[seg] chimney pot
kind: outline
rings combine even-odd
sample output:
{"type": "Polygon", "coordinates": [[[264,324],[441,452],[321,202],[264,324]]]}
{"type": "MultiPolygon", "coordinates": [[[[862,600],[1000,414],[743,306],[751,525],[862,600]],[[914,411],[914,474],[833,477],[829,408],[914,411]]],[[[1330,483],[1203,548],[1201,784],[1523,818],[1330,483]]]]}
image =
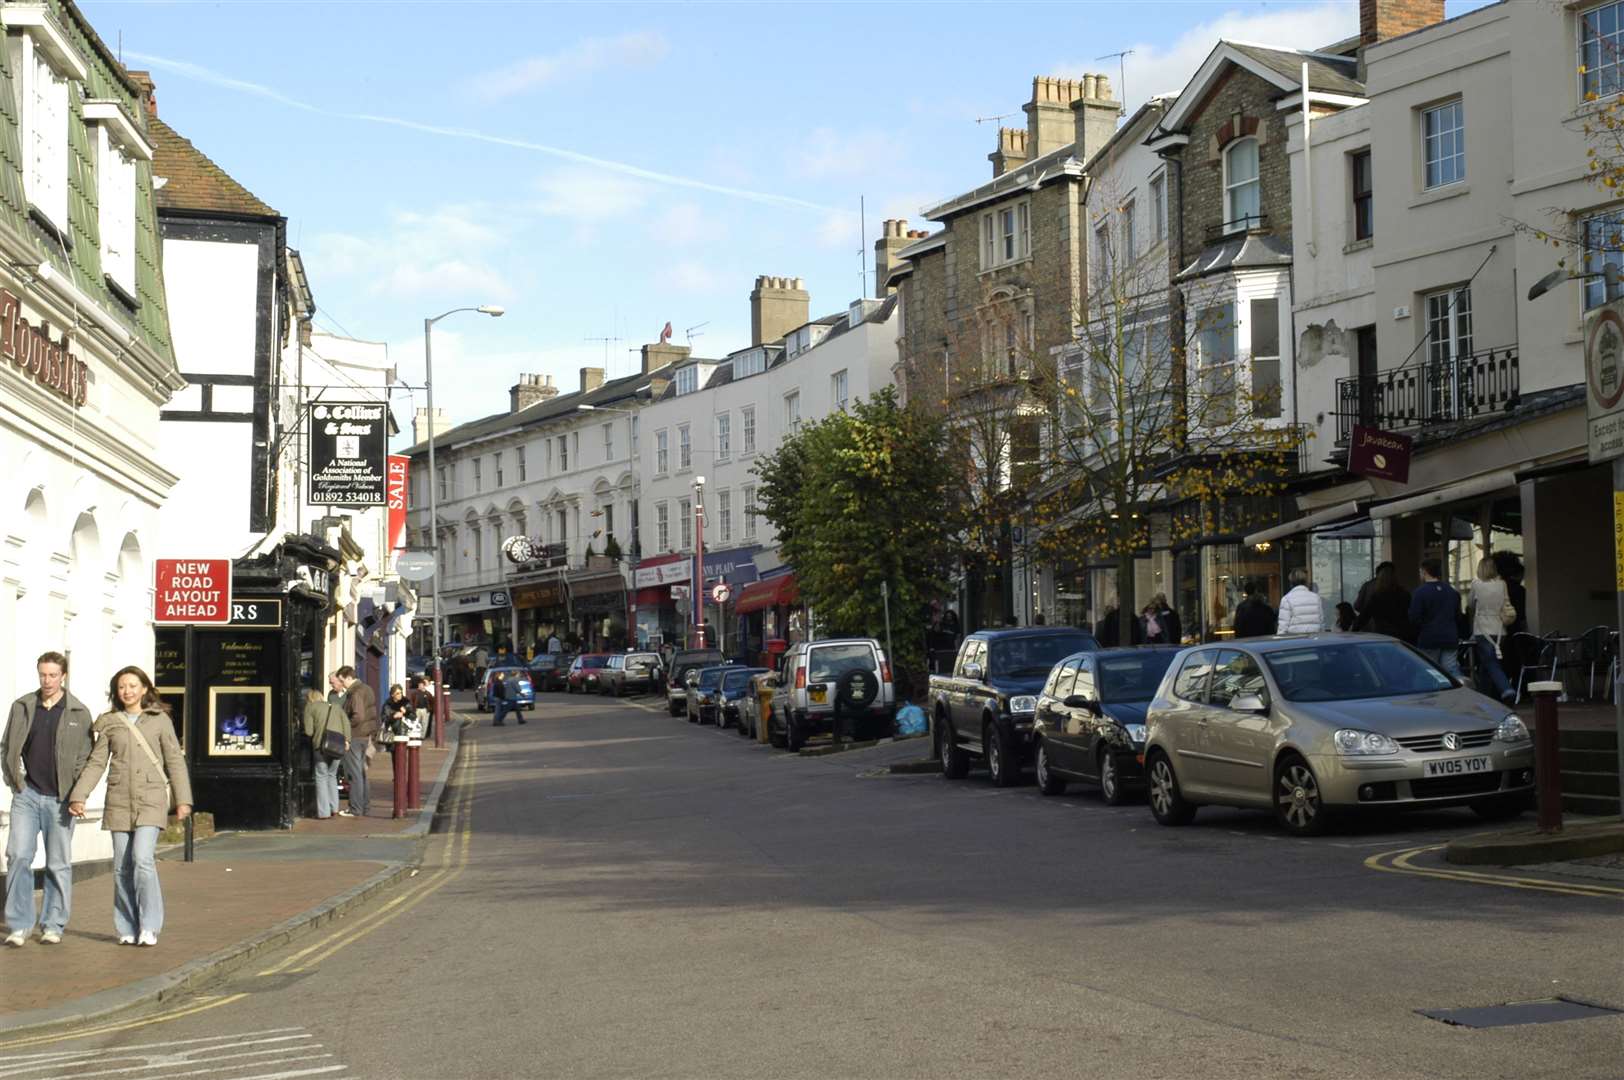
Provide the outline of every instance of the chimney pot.
{"type": "Polygon", "coordinates": [[[605,369],[600,367],[584,367],[579,369],[580,379],[580,393],[586,393],[601,388],[605,380],[605,369]]]}

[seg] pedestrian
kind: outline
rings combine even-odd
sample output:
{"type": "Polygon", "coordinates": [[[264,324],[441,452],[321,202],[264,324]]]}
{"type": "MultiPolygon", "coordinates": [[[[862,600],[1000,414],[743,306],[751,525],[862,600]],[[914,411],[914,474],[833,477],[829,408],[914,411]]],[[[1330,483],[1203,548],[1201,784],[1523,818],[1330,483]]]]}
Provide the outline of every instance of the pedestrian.
{"type": "Polygon", "coordinates": [[[508,709],[508,691],[503,673],[497,671],[492,677],[488,693],[493,713],[493,726],[505,726],[505,716],[508,709]]]}
{"type": "Polygon", "coordinates": [[[1338,631],[1347,632],[1354,630],[1357,614],[1352,604],[1346,601],[1341,601],[1336,604],[1336,621],[1338,631]]]}
{"type": "Polygon", "coordinates": [[[1361,607],[1356,609],[1357,613],[1353,629],[1357,631],[1368,631],[1408,641],[1412,636],[1409,615],[1411,597],[1408,591],[1399,583],[1394,565],[1390,562],[1382,562],[1361,607]]]}
{"type": "Polygon", "coordinates": [[[1516,622],[1517,614],[1492,556],[1486,556],[1478,562],[1476,579],[1471,584],[1469,605],[1479,682],[1485,681],[1503,703],[1514,704],[1517,694],[1511,687],[1502,665],[1501,645],[1506,628],[1516,622]]]}
{"type": "Polygon", "coordinates": [[[1277,618],[1277,635],[1321,632],[1324,627],[1324,610],[1322,600],[1311,588],[1309,575],[1306,569],[1300,568],[1292,571],[1289,578],[1292,588],[1282,597],[1277,618]]]}
{"type": "Polygon", "coordinates": [[[64,688],[68,662],[62,653],[48,650],[35,663],[39,689],[14,701],[0,745],[5,782],[11,791],[10,824],[6,848],[7,869],[5,911],[8,945],[19,947],[25,944],[36,923],[33,860],[43,837],[45,856],[43,904],[39,920],[42,944],[59,944],[71,911],[73,821],[66,797],[93,752],[93,722],[88,709],[64,688]]]}
{"type": "Polygon", "coordinates": [[[1178,615],[1170,606],[1164,593],[1157,592],[1147,606],[1145,612],[1143,642],[1151,644],[1179,644],[1182,640],[1182,630],[1178,615]]]}
{"type": "Polygon", "coordinates": [[[155,946],[164,923],[164,908],[155,858],[155,846],[172,807],[178,819],[185,819],[192,811],[192,795],[184,757],[167,709],[147,675],[139,667],[125,666],[109,681],[110,710],[95,720],[97,743],[69,796],[69,813],[78,818],[85,814],[85,802],[105,772],[110,772],[103,815],[103,829],[113,834],[113,925],[120,944],[155,946]]]}
{"type": "Polygon", "coordinates": [[[1461,675],[1458,650],[1461,600],[1459,593],[1450,585],[1442,581],[1443,565],[1439,558],[1427,558],[1420,563],[1422,583],[1412,596],[1408,614],[1408,621],[1416,627],[1416,647],[1448,674],[1458,679],[1461,675]]]}
{"type": "Polygon", "coordinates": [[[329,692],[326,697],[327,701],[342,708],[344,704],[345,692],[342,681],[336,672],[328,675],[329,692]]]}
{"type": "Polygon", "coordinates": [[[563,650],[563,645],[555,631],[549,635],[547,642],[546,649],[549,654],[560,654],[563,650]]]}
{"type": "Polygon", "coordinates": [[[1394,564],[1389,561],[1384,561],[1378,564],[1372,577],[1362,585],[1354,601],[1354,606],[1357,613],[1364,613],[1367,608],[1370,596],[1376,587],[1383,571],[1395,571],[1394,564]]]}
{"type": "Polygon", "coordinates": [[[1032,625],[1041,627],[1046,625],[1046,617],[1044,613],[1040,611],[1035,614],[1032,625]]]}
{"type": "Polygon", "coordinates": [[[334,672],[345,691],[344,709],[349,719],[350,744],[343,761],[343,768],[349,783],[349,808],[338,813],[344,817],[365,817],[369,808],[367,765],[374,751],[373,738],[379,727],[379,715],[375,692],[370,685],[358,679],[353,666],[345,665],[334,672]]]}
{"type": "Polygon", "coordinates": [[[1093,626],[1094,636],[1101,647],[1116,647],[1120,640],[1120,610],[1116,600],[1112,599],[1093,626]]]}
{"type": "Polygon", "coordinates": [[[339,804],[338,775],[340,763],[348,748],[348,720],[342,708],[326,700],[317,690],[306,690],[307,701],[303,716],[303,731],[311,738],[313,751],[316,816],[317,820],[327,820],[337,813],[339,804]],[[328,739],[329,731],[337,736],[336,740],[328,739]]]}
{"type": "Polygon", "coordinates": [[[421,723],[421,738],[427,739],[433,737],[433,729],[437,714],[437,703],[432,682],[426,676],[418,676],[413,681],[413,691],[411,696],[421,723]]]}
{"type": "Polygon", "coordinates": [[[381,716],[382,731],[391,736],[410,736],[416,721],[416,708],[407,697],[403,686],[397,683],[392,685],[387,698],[382,707],[381,716]]]}
{"type": "Polygon", "coordinates": [[[1256,578],[1246,581],[1246,596],[1237,607],[1233,624],[1236,638],[1245,638],[1270,636],[1275,633],[1277,623],[1276,610],[1269,601],[1262,582],[1256,578]]]}

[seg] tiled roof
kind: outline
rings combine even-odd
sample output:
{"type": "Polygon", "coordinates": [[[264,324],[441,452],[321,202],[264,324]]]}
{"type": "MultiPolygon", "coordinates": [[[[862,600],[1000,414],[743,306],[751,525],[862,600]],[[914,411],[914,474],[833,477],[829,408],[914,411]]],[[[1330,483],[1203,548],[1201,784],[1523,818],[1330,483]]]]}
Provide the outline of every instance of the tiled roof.
{"type": "Polygon", "coordinates": [[[1231,41],[1226,43],[1236,50],[1288,79],[1300,82],[1304,61],[1308,64],[1310,88],[1317,91],[1360,96],[1365,95],[1365,87],[1355,76],[1357,72],[1357,62],[1354,58],[1331,57],[1320,54],[1278,49],[1231,41]]]}
{"type": "Polygon", "coordinates": [[[148,133],[155,150],[153,172],[168,181],[155,193],[158,205],[161,210],[203,211],[254,217],[282,217],[280,213],[256,197],[186,139],[156,116],[149,118],[148,133]]]}

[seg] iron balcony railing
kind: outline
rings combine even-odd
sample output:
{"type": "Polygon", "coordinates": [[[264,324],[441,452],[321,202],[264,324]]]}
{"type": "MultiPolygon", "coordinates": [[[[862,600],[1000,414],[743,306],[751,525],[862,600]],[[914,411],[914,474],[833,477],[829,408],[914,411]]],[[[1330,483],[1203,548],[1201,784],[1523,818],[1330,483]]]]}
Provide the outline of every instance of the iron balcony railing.
{"type": "Polygon", "coordinates": [[[1353,425],[1392,430],[1456,422],[1515,407],[1520,396],[1520,374],[1518,349],[1514,346],[1337,380],[1337,444],[1347,444],[1353,425]]]}

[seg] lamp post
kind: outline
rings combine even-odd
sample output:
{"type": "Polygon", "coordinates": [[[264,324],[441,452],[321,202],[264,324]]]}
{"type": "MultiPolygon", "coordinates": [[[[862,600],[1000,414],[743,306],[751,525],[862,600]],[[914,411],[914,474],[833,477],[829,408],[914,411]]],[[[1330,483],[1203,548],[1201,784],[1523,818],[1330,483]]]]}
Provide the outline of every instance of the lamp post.
{"type": "Polygon", "coordinates": [[[460,307],[424,320],[425,350],[425,382],[428,437],[427,441],[430,530],[434,561],[434,569],[432,589],[433,615],[431,619],[436,719],[434,727],[436,747],[444,747],[444,727],[449,715],[448,701],[445,692],[441,651],[441,628],[442,610],[440,597],[441,557],[437,513],[437,495],[438,479],[435,460],[435,433],[436,419],[433,403],[432,352],[432,329],[435,323],[453,314],[472,311],[499,318],[506,312],[503,307],[491,305],[482,305],[475,307],[460,307]]]}
{"type": "Polygon", "coordinates": [[[703,562],[704,546],[704,515],[703,496],[705,479],[702,475],[696,477],[694,481],[695,492],[696,550],[695,582],[692,594],[695,632],[697,643],[695,647],[703,649],[706,645],[703,622],[704,594],[704,566],[703,562]]]}

